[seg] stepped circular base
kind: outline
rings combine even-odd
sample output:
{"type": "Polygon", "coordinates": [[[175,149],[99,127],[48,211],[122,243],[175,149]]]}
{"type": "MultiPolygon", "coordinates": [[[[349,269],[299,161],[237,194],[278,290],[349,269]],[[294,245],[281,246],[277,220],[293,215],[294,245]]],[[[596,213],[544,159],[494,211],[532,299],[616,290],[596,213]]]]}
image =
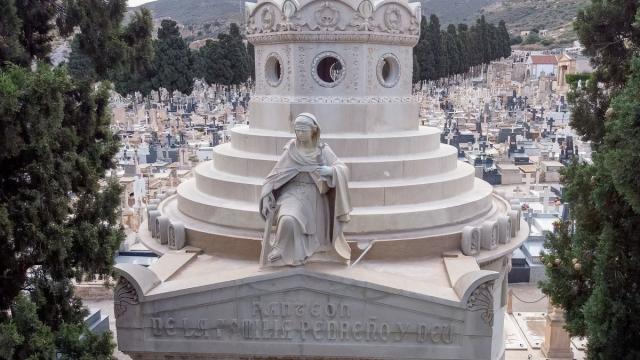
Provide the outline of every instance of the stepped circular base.
{"type": "MultiPolygon", "coordinates": [[[[479,226],[487,220],[494,220],[506,214],[510,208],[506,201],[492,192],[491,186],[477,179],[475,190],[463,196],[478,197],[475,203],[466,198],[456,206],[452,206],[450,198],[446,202],[447,206],[438,208],[437,203],[431,203],[427,206],[395,206],[354,208],[352,215],[352,220],[345,229],[345,235],[356,255],[359,251],[357,245],[363,246],[373,241],[379,243],[369,256],[394,257],[413,257],[439,255],[443,252],[459,250],[462,229],[466,226],[479,226]],[[352,231],[358,227],[370,228],[368,232],[352,231]],[[394,246],[385,251],[384,243],[394,246]]],[[[192,203],[185,208],[191,208],[193,212],[185,211],[180,208],[188,189],[196,188],[191,180],[181,185],[180,193],[168,198],[160,204],[159,210],[174,221],[182,222],[185,226],[187,235],[187,244],[200,248],[207,253],[216,254],[238,258],[255,258],[259,255],[264,226],[264,222],[257,213],[258,207],[250,203],[232,205],[230,201],[222,201],[218,204],[192,203]],[[236,226],[225,225],[220,223],[229,223],[236,226]]],[[[198,197],[203,196],[195,190],[192,195],[198,197]]]]}

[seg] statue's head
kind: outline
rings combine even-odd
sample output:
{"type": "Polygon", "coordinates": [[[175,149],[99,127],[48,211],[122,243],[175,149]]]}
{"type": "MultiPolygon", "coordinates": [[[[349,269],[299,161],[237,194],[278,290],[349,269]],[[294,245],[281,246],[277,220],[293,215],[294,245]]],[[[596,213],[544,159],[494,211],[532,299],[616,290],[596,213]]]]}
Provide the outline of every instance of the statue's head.
{"type": "Polygon", "coordinates": [[[317,146],[320,136],[320,127],[315,116],[309,113],[301,113],[295,118],[294,125],[294,130],[298,141],[311,141],[315,147],[317,146]]]}

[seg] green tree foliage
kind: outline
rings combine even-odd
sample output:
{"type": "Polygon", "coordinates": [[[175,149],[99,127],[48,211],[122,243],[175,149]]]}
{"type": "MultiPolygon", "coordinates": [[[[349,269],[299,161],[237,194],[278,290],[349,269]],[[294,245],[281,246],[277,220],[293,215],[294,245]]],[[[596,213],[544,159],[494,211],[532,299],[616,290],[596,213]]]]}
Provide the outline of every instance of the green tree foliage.
{"type": "Polygon", "coordinates": [[[196,55],[195,65],[197,76],[204,79],[209,84],[215,84],[232,85],[245,83],[251,77],[255,77],[254,71],[253,46],[249,49],[245,46],[238,26],[232,22],[229,34],[224,33],[218,34],[218,42],[209,40],[205,44],[196,55]]]}
{"type": "Polygon", "coordinates": [[[155,89],[164,88],[168,90],[171,95],[175,90],[185,94],[190,94],[193,88],[193,82],[194,76],[192,54],[185,41],[181,36],[176,22],[172,20],[163,20],[157,34],[158,38],[154,44],[154,62],[155,76],[153,79],[153,85],[155,89]]]}
{"type": "Polygon", "coordinates": [[[28,63],[28,57],[25,53],[25,50],[20,43],[20,30],[22,26],[22,21],[18,16],[15,4],[15,0],[0,0],[0,12],[3,16],[0,16],[0,39],[0,61],[3,62],[7,61],[19,64],[24,64],[28,63]]]}
{"type": "Polygon", "coordinates": [[[555,233],[549,237],[545,245],[547,253],[543,259],[547,267],[547,280],[541,283],[543,291],[550,296],[552,301],[565,309],[567,314],[567,327],[572,335],[588,336],[588,358],[593,359],[640,359],[640,287],[638,281],[640,277],[640,244],[637,231],[640,227],[640,184],[638,177],[640,142],[640,59],[636,54],[640,44],[640,5],[635,1],[616,0],[608,2],[596,1],[578,14],[575,27],[582,42],[596,67],[587,82],[578,87],[577,80],[584,80],[584,76],[574,77],[569,99],[574,106],[571,122],[573,127],[598,150],[591,164],[574,164],[566,169],[563,197],[571,206],[571,221],[558,225],[555,233]]]}
{"type": "Polygon", "coordinates": [[[21,20],[21,42],[29,61],[33,58],[41,59],[46,57],[51,50],[52,31],[55,25],[51,20],[55,16],[57,11],[55,0],[21,0],[15,2],[18,16],[21,20]]]}
{"type": "MultiPolygon", "coordinates": [[[[40,322],[56,333],[65,322],[81,326],[83,313],[78,299],[73,298],[73,288],[69,279],[87,273],[108,274],[116,251],[123,237],[118,223],[119,185],[114,182],[101,189],[99,182],[106,169],[111,168],[118,145],[109,129],[108,92],[105,86],[95,92],[90,84],[78,85],[61,69],[53,69],[41,63],[35,72],[27,68],[11,66],[2,70],[0,77],[0,174],[0,234],[3,240],[0,244],[0,309],[9,309],[23,289],[29,289],[31,300],[36,303],[40,322]]],[[[30,333],[19,331],[20,335],[29,339],[30,333]]]]}
{"type": "Polygon", "coordinates": [[[115,252],[123,238],[119,219],[120,187],[116,181],[104,181],[105,172],[114,166],[112,159],[118,148],[117,138],[110,132],[109,91],[108,74],[127,60],[114,58],[112,51],[119,46],[115,54],[127,54],[129,50],[120,24],[125,10],[120,0],[44,1],[0,0],[0,8],[4,11],[0,23],[0,180],[0,318],[0,358],[15,359],[111,359],[113,344],[110,334],[95,336],[89,333],[83,322],[86,313],[80,300],[74,296],[72,280],[92,274],[110,275],[115,252]],[[53,68],[45,63],[51,48],[47,31],[57,23],[62,34],[75,31],[74,50],[82,51],[83,60],[67,67],[53,68]],[[84,78],[72,76],[66,70],[75,68],[96,71],[84,78]],[[13,37],[4,34],[19,34],[13,37]]]}
{"type": "Polygon", "coordinates": [[[196,55],[196,72],[198,77],[204,79],[205,82],[209,84],[230,84],[233,78],[232,69],[232,65],[233,59],[227,58],[225,50],[218,42],[211,40],[207,40],[204,46],[200,49],[196,55]]]}
{"type": "Polygon", "coordinates": [[[541,41],[541,39],[537,32],[535,32],[531,31],[527,37],[525,38],[523,43],[527,45],[531,44],[535,44],[541,41]]]}
{"type": "Polygon", "coordinates": [[[249,64],[250,76],[253,81],[255,81],[255,49],[253,45],[249,42],[247,42],[247,51],[249,59],[249,64]]]}
{"type": "Polygon", "coordinates": [[[36,305],[27,297],[23,295],[18,295],[10,310],[12,318],[8,321],[0,324],[0,359],[52,359],[54,354],[59,354],[59,359],[110,359],[114,348],[111,333],[108,332],[98,335],[92,333],[82,326],[71,324],[62,324],[59,332],[54,332],[39,319],[36,305]]]}
{"type": "Polygon", "coordinates": [[[434,80],[445,77],[466,72],[473,66],[486,63],[504,57],[511,56],[511,41],[505,24],[501,21],[497,27],[486,22],[484,16],[480,17],[473,26],[469,27],[465,24],[459,24],[457,28],[450,24],[445,31],[441,31],[438,17],[432,14],[428,22],[424,16],[421,22],[421,33],[419,41],[414,50],[414,57],[417,61],[418,76],[414,74],[414,80],[434,80]]]}
{"type": "Polygon", "coordinates": [[[64,0],[65,16],[56,18],[62,35],[71,35],[76,29],[80,31],[75,36],[78,42],[78,47],[84,55],[88,56],[93,63],[96,74],[101,78],[106,78],[109,71],[123,64],[126,58],[126,46],[120,35],[121,31],[121,25],[126,9],[126,0],[64,0]]]}
{"type": "Polygon", "coordinates": [[[146,8],[142,8],[132,16],[133,17],[124,29],[120,37],[126,45],[125,50],[125,63],[113,71],[112,79],[115,85],[115,90],[121,94],[130,94],[137,91],[145,96],[149,95],[153,88],[152,80],[155,76],[154,61],[154,49],[152,37],[153,27],[153,19],[150,11],[146,8]]]}

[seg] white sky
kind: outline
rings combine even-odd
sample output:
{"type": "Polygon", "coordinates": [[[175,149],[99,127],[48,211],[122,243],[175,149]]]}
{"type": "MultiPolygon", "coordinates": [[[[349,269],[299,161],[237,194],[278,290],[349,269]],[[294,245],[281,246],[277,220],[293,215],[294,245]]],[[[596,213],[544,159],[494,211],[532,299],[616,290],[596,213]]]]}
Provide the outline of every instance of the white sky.
{"type": "Polygon", "coordinates": [[[138,6],[145,3],[150,2],[155,0],[128,0],[128,6],[133,7],[138,6]]]}

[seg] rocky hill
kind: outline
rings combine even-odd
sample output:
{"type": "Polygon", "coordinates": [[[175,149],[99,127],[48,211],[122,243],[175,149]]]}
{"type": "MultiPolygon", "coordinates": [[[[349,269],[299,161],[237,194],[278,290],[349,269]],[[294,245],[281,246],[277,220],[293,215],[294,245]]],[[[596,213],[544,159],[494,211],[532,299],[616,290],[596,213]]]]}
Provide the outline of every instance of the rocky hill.
{"type": "MultiPolygon", "coordinates": [[[[577,9],[587,4],[590,0],[422,0],[424,15],[436,14],[444,28],[447,24],[452,23],[456,24],[461,22],[470,23],[482,14],[486,15],[487,21],[496,22],[504,19],[511,33],[518,34],[523,30],[540,29],[546,29],[550,31],[550,36],[556,37],[556,42],[569,42],[576,38],[570,25],[575,16],[577,9]]],[[[155,19],[170,18],[188,27],[191,32],[185,36],[196,38],[201,38],[217,33],[218,29],[227,27],[230,22],[241,23],[243,18],[244,0],[158,0],[143,5],[151,10],[155,19]]]]}

